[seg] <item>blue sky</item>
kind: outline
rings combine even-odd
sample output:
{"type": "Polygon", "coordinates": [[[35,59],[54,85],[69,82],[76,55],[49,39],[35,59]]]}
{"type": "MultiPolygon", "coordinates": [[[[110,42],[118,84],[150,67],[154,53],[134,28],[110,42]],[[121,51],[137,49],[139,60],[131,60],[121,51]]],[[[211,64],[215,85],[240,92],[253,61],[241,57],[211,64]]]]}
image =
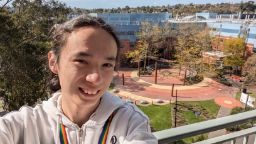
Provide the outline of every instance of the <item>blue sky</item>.
{"type": "Polygon", "coordinates": [[[96,8],[110,8],[125,7],[127,4],[129,7],[146,6],[153,6],[151,5],[158,6],[167,5],[183,4],[190,4],[188,3],[201,4],[212,3],[212,4],[225,2],[226,3],[240,3],[241,1],[245,2],[249,0],[59,0],[66,3],[68,5],[66,6],[74,7],[91,9],[96,8]]]}

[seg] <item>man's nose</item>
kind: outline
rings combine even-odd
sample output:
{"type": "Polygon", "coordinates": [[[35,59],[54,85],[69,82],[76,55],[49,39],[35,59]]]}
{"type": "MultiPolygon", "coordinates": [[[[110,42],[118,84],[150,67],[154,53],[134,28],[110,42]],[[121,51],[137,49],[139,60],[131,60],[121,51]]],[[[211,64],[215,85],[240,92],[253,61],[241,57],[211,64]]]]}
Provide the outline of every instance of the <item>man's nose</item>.
{"type": "Polygon", "coordinates": [[[89,74],[87,74],[86,79],[87,81],[93,83],[95,85],[97,85],[101,83],[102,79],[102,78],[99,72],[93,72],[89,74]]]}

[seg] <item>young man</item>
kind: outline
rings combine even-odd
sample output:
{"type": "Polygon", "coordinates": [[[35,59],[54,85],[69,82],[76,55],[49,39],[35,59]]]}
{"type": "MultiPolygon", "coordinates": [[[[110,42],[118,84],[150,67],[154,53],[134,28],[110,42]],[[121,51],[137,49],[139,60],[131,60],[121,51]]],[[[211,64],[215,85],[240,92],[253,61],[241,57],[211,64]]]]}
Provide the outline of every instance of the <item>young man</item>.
{"type": "Polygon", "coordinates": [[[150,131],[148,118],[133,105],[122,101],[117,97],[106,92],[112,80],[118,52],[119,42],[115,34],[110,26],[100,19],[83,15],[55,27],[52,33],[53,45],[52,50],[48,53],[49,67],[52,72],[57,75],[59,87],[53,86],[57,90],[49,100],[38,105],[34,108],[26,107],[21,108],[19,112],[11,112],[0,119],[0,143],[7,144],[15,144],[19,143],[34,144],[41,143],[48,144],[53,143],[57,144],[61,143],[78,144],[153,144],[157,143],[157,141],[150,131]]]}

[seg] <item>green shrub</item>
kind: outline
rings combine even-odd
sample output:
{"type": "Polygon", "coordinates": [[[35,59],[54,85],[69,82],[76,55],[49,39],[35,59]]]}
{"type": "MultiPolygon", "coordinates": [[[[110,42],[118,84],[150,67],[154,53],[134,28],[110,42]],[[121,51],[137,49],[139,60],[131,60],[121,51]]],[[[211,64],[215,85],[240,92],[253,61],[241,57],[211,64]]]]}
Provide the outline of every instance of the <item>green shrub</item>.
{"type": "Polygon", "coordinates": [[[113,90],[114,89],[115,85],[114,83],[110,83],[109,90],[113,90]]]}
{"type": "MultiPolygon", "coordinates": [[[[252,127],[256,122],[256,121],[249,121],[249,122],[234,126],[227,128],[227,130],[231,132],[238,131],[252,127]]],[[[241,107],[237,107],[233,109],[232,108],[231,115],[241,113],[241,112],[253,110],[253,108],[248,107],[247,109],[239,108],[241,107]]]]}
{"type": "Polygon", "coordinates": [[[186,84],[189,85],[195,84],[201,82],[203,80],[203,76],[201,75],[197,75],[193,77],[187,77],[185,80],[186,84]]]}

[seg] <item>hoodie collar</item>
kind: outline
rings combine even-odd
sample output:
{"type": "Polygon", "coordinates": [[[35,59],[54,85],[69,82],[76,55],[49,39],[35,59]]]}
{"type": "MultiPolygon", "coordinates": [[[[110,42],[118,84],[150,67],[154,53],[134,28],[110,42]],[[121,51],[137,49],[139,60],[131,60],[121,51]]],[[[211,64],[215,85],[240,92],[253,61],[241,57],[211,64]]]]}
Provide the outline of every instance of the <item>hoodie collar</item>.
{"type": "MultiPolygon", "coordinates": [[[[96,123],[97,124],[104,124],[105,122],[113,112],[114,111],[124,104],[124,103],[119,97],[115,96],[114,96],[108,92],[106,92],[102,97],[100,102],[99,105],[94,113],[93,113],[88,121],[92,121],[96,123]]],[[[58,116],[56,115],[63,115],[60,105],[61,93],[60,91],[56,91],[49,100],[43,102],[44,108],[44,109],[53,119],[57,120],[58,116]]]]}
{"type": "Polygon", "coordinates": [[[95,112],[95,115],[91,118],[94,120],[98,123],[100,124],[105,123],[105,122],[114,111],[124,104],[124,103],[119,97],[115,96],[114,96],[108,92],[106,92],[102,97],[101,101],[98,107],[95,112]]]}
{"type": "Polygon", "coordinates": [[[47,114],[55,120],[57,120],[57,119],[56,115],[62,113],[58,110],[57,105],[58,107],[58,100],[60,95],[60,91],[56,91],[58,92],[53,93],[51,99],[50,97],[47,101],[43,101],[43,108],[47,114]]]}

